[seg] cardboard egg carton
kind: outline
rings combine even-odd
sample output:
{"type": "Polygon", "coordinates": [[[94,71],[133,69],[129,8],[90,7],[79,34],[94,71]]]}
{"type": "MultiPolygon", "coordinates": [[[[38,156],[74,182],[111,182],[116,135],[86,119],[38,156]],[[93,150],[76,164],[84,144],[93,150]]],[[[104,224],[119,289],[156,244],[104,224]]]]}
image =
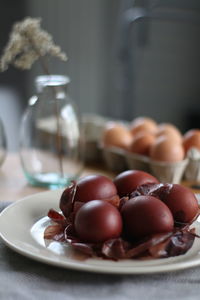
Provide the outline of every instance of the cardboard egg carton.
{"type": "Polygon", "coordinates": [[[175,183],[180,183],[184,178],[189,181],[200,181],[200,151],[197,150],[189,151],[187,157],[183,160],[179,162],[171,162],[173,163],[155,161],[146,156],[141,155],[129,152],[125,150],[115,147],[103,147],[101,143],[101,139],[103,131],[107,122],[112,120],[94,115],[90,116],[85,117],[84,126],[85,135],[86,139],[86,153],[85,157],[86,163],[96,162],[105,164],[105,167],[114,172],[119,173],[126,170],[131,169],[135,169],[144,171],[152,174],[162,182],[175,183]]]}
{"type": "Polygon", "coordinates": [[[189,161],[188,157],[182,161],[170,163],[166,162],[162,162],[154,161],[149,158],[148,157],[132,153],[119,149],[112,147],[114,148],[104,148],[103,150],[105,162],[107,167],[111,170],[116,172],[116,171],[120,172],[124,171],[128,169],[135,169],[144,171],[150,173],[156,177],[160,181],[164,183],[179,183],[182,179],[189,161]]]}
{"type": "Polygon", "coordinates": [[[90,114],[92,115],[85,115],[84,114],[82,123],[83,127],[83,133],[85,141],[85,145],[84,158],[86,163],[97,163],[102,161],[102,150],[99,146],[103,130],[104,130],[105,124],[108,120],[108,119],[102,117],[94,114],[90,114]]]}
{"type": "MultiPolygon", "coordinates": [[[[110,121],[116,121],[95,114],[86,114],[83,116],[83,120],[82,122],[85,140],[85,162],[88,163],[100,163],[104,162],[108,167],[108,168],[113,170],[114,166],[112,162],[112,158],[109,158],[109,154],[107,150],[102,147],[101,142],[102,134],[105,128],[105,125],[110,121]]],[[[110,155],[116,157],[117,160],[121,160],[119,159],[125,155],[123,154],[120,155],[121,151],[121,149],[116,148],[118,149],[113,149],[113,155],[110,155]]],[[[121,170],[122,168],[122,164],[121,162],[121,167],[115,169],[117,170],[121,170]]],[[[128,123],[126,123],[122,121],[122,123],[126,124],[128,123]]],[[[125,158],[122,159],[125,160],[125,158]]]]}
{"type": "Polygon", "coordinates": [[[187,181],[196,182],[200,182],[200,152],[198,149],[192,148],[188,151],[187,155],[188,159],[188,164],[185,171],[185,178],[187,181]]]}

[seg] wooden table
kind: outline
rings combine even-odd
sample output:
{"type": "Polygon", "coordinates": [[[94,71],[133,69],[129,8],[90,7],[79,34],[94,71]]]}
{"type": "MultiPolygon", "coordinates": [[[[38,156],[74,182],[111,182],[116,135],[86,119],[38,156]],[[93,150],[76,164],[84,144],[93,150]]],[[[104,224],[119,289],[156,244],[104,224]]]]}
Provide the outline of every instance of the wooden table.
{"type": "MultiPolygon", "coordinates": [[[[15,201],[28,195],[48,190],[47,188],[35,187],[29,185],[25,177],[20,163],[20,159],[18,153],[9,153],[6,158],[5,162],[3,164],[0,168],[0,201],[15,201]]],[[[100,173],[110,177],[112,177],[114,174],[98,167],[86,167],[83,172],[82,176],[89,174],[100,173]]]]}
{"type": "MultiPolygon", "coordinates": [[[[22,170],[18,153],[9,153],[6,158],[5,162],[3,164],[0,168],[0,201],[15,201],[28,195],[29,195],[47,190],[47,188],[35,187],[29,185],[24,175],[22,170]]],[[[87,166],[84,170],[82,176],[90,174],[99,173],[110,177],[114,177],[114,173],[108,171],[99,167],[100,166],[96,166],[89,167],[87,166]]],[[[193,183],[183,182],[183,184],[189,187],[193,187],[193,183]]],[[[200,189],[193,189],[192,190],[197,193],[200,193],[200,189]]]]}

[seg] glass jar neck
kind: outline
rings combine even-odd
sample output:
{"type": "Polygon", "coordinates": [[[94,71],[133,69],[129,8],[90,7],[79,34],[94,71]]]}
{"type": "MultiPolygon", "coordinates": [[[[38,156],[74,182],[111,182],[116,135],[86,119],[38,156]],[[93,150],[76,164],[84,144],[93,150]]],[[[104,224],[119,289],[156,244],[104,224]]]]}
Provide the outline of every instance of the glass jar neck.
{"type": "Polygon", "coordinates": [[[66,89],[70,81],[69,77],[61,75],[43,75],[36,77],[35,83],[38,96],[39,95],[40,95],[40,99],[47,98],[47,97],[53,99],[65,99],[67,95],[66,89]]]}
{"type": "Polygon", "coordinates": [[[39,75],[41,76],[37,76],[35,82],[36,88],[38,93],[42,93],[42,92],[50,90],[55,92],[55,94],[58,94],[66,88],[70,81],[69,77],[61,75],[39,75]]]}

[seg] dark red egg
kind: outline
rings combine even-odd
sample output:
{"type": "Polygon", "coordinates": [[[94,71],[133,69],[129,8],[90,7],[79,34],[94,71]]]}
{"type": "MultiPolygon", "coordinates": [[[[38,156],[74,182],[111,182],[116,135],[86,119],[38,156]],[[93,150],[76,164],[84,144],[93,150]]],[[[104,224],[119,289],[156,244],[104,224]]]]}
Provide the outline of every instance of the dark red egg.
{"type": "Polygon", "coordinates": [[[168,193],[166,193],[160,196],[160,199],[168,206],[172,213],[174,217],[175,221],[185,223],[190,222],[194,219],[197,214],[199,209],[197,200],[193,192],[188,188],[178,184],[173,184],[168,193]]]}
{"type": "Polygon", "coordinates": [[[105,201],[99,200],[94,200],[84,204],[78,211],[76,214],[75,219],[74,226],[75,224],[75,230],[78,236],[82,241],[89,242],[97,243],[99,242],[103,242],[109,239],[119,237],[122,231],[122,219],[118,209],[109,203],[105,201]]]}
{"type": "Polygon", "coordinates": [[[73,182],[71,185],[64,190],[60,198],[59,206],[61,210],[65,217],[68,217],[70,214],[72,210],[72,201],[74,197],[76,189],[76,186],[73,182]]]}
{"type": "Polygon", "coordinates": [[[114,180],[114,184],[116,185],[117,191],[120,197],[122,197],[128,195],[132,192],[140,185],[150,183],[158,183],[158,180],[153,176],[143,171],[135,170],[130,170],[120,173],[114,180]]]}
{"type": "Polygon", "coordinates": [[[88,175],[90,176],[86,176],[79,180],[77,184],[77,188],[75,196],[75,201],[86,202],[93,200],[100,200],[108,198],[108,199],[116,195],[117,194],[117,190],[112,180],[105,176],[101,175],[88,175]]]}
{"type": "Polygon", "coordinates": [[[169,232],[173,230],[174,222],[172,214],[168,207],[164,203],[158,199],[154,197],[150,196],[138,196],[131,199],[126,202],[122,208],[121,212],[122,214],[125,235],[130,239],[139,239],[152,234],[160,233],[169,232]]]}
{"type": "Polygon", "coordinates": [[[64,215],[67,217],[69,214],[72,199],[76,202],[87,202],[89,201],[98,199],[99,200],[108,199],[108,200],[116,195],[117,195],[117,190],[112,180],[105,176],[101,175],[89,175],[82,178],[77,182],[76,186],[74,185],[71,186],[66,188],[61,196],[60,201],[60,208],[64,215]]]}

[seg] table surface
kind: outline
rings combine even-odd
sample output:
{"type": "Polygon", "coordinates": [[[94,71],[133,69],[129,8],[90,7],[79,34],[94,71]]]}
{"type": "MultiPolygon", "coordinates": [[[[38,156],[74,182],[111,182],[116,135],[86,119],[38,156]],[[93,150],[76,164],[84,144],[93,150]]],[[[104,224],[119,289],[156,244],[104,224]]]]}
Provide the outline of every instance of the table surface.
{"type": "MultiPolygon", "coordinates": [[[[25,177],[21,166],[20,159],[18,153],[8,153],[7,157],[3,164],[0,168],[0,201],[15,201],[29,195],[47,190],[47,188],[37,187],[31,186],[27,181],[25,177]]],[[[97,166],[86,166],[83,171],[82,176],[90,174],[99,173],[107,176],[112,178],[115,174],[97,166]]],[[[189,187],[196,186],[193,183],[183,182],[183,184],[189,187]]],[[[196,189],[192,188],[193,192],[200,193],[200,189],[196,189]]]]}
{"type": "MultiPolygon", "coordinates": [[[[16,201],[28,195],[48,190],[46,189],[48,188],[36,187],[29,185],[23,173],[18,153],[9,153],[6,158],[3,164],[0,168],[0,201],[16,201]]],[[[115,175],[113,173],[99,167],[95,166],[90,167],[88,165],[83,171],[81,175],[83,176],[89,174],[100,173],[107,176],[112,177],[115,175]]]]}

